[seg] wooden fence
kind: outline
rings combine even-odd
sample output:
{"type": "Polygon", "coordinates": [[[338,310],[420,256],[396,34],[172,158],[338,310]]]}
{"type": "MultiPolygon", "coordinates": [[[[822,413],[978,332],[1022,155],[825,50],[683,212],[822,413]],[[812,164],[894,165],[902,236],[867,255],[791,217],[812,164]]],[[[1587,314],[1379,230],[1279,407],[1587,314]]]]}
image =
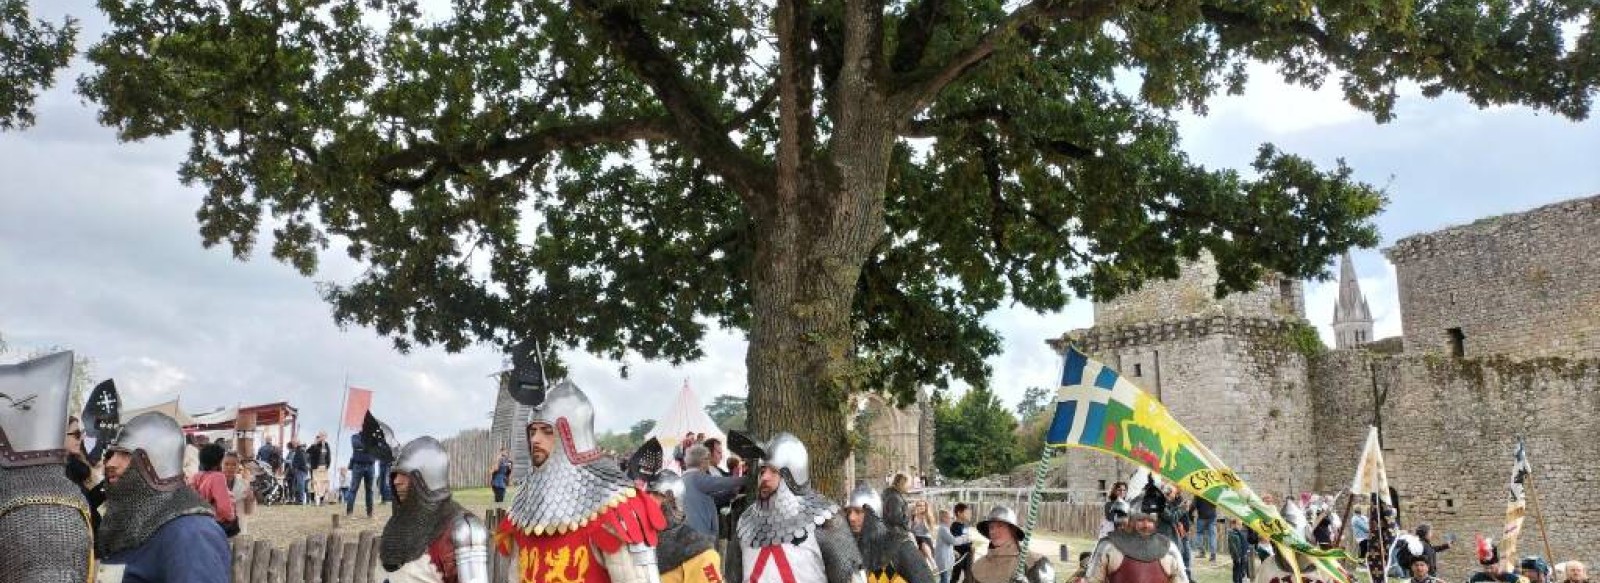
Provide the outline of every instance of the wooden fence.
{"type": "MultiPolygon", "coordinates": [[[[240,535],[232,540],[233,563],[231,579],[233,583],[381,583],[371,577],[378,564],[380,538],[376,532],[343,533],[334,530],[292,542],[287,548],[274,548],[266,541],[252,539],[249,535],[240,535]]],[[[499,555],[491,547],[489,559],[491,581],[506,581],[514,563],[512,558],[499,555]]],[[[495,509],[484,512],[485,525],[492,529],[504,516],[504,510],[495,509]]]]}
{"type": "MultiPolygon", "coordinates": [[[[1040,494],[1047,500],[1040,503],[1036,529],[1077,537],[1093,539],[1097,537],[1103,516],[1103,502],[1092,500],[1098,493],[1084,490],[1044,489],[1040,494]]],[[[1016,511],[1020,520],[1026,521],[1029,490],[1025,488],[960,488],[938,489],[929,488],[912,497],[926,497],[931,502],[933,511],[952,508],[956,502],[965,502],[971,506],[971,518],[973,522],[983,521],[994,505],[1006,505],[1016,511]]]]}
{"type": "Polygon", "coordinates": [[[441,442],[450,455],[450,488],[480,488],[488,486],[489,476],[498,455],[500,444],[491,438],[491,432],[487,429],[473,429],[463,431],[455,436],[441,442]]]}

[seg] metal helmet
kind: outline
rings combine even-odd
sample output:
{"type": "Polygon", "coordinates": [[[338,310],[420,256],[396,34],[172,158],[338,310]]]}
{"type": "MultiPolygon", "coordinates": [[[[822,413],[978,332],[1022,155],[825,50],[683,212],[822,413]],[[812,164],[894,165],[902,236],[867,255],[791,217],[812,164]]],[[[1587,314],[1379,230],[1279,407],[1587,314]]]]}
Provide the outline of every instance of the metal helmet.
{"type": "Polygon", "coordinates": [[[676,500],[683,500],[686,486],[681,476],[673,470],[660,470],[648,484],[648,492],[671,496],[676,500]]]}
{"type": "Polygon", "coordinates": [[[762,465],[773,467],[781,473],[786,473],[786,479],[792,482],[793,487],[804,488],[809,486],[809,456],[805,445],[795,436],[787,432],[780,432],[772,437],[763,448],[766,455],[762,460],[762,465]]]}
{"type": "Polygon", "coordinates": [[[183,465],[186,442],[180,426],[173,418],[158,412],[148,412],[139,415],[125,423],[118,434],[107,446],[108,452],[122,452],[133,456],[133,462],[129,468],[144,473],[151,484],[159,488],[165,488],[184,483],[183,465]]]}
{"type": "Polygon", "coordinates": [[[1115,523],[1124,522],[1130,519],[1131,509],[1128,503],[1123,500],[1116,500],[1111,505],[1105,517],[1115,523]]]}
{"type": "Polygon", "coordinates": [[[986,519],[977,525],[977,531],[986,538],[991,538],[990,531],[994,525],[1006,525],[1014,528],[1018,536],[1016,538],[1020,539],[1023,531],[1019,524],[1016,512],[1007,506],[997,505],[991,511],[986,519]]]}
{"type": "Polygon", "coordinates": [[[851,492],[845,505],[846,508],[856,508],[869,509],[874,513],[881,516],[883,511],[883,500],[880,493],[865,483],[861,483],[851,492]]]}
{"type": "Polygon", "coordinates": [[[563,458],[573,465],[585,465],[603,457],[593,431],[594,409],[590,401],[580,388],[565,378],[548,391],[542,404],[530,409],[527,424],[542,423],[550,425],[554,430],[561,447],[551,454],[553,458],[563,458]]]}
{"type": "Polygon", "coordinates": [[[74,360],[72,352],[68,351],[33,359],[14,365],[0,366],[0,467],[15,467],[59,463],[65,460],[64,438],[69,415],[68,409],[74,360]]]}
{"type": "Polygon", "coordinates": [[[391,475],[398,473],[408,473],[414,480],[411,491],[429,500],[438,500],[449,496],[449,454],[442,444],[433,437],[423,436],[409,442],[402,447],[390,471],[391,475]]]}

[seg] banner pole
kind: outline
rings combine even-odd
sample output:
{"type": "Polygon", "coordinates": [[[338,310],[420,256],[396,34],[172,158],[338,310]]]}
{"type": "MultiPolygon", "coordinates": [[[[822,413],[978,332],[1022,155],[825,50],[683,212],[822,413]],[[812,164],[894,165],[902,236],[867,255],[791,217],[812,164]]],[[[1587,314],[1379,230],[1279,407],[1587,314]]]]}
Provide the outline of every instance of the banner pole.
{"type": "MultiPolygon", "coordinates": [[[[1547,560],[1550,564],[1554,564],[1555,558],[1551,550],[1547,532],[1540,507],[1538,502],[1534,485],[1534,473],[1536,472],[1531,471],[1532,466],[1530,457],[1528,464],[1530,470],[1527,476],[1527,482],[1526,487],[1529,499],[1532,505],[1537,522],[1539,526],[1544,549],[1547,560]]],[[[1526,445],[1519,438],[1519,443],[1523,448],[1525,457],[1527,453],[1526,445]]]]}
{"type": "Polygon", "coordinates": [[[1034,484],[1030,492],[1023,536],[1018,542],[1018,558],[1012,581],[1026,581],[1025,575],[1029,548],[1037,522],[1039,505],[1041,500],[1041,490],[1048,472],[1049,461],[1053,453],[1053,448],[1048,444],[1044,444],[1035,474],[1034,484]]]}

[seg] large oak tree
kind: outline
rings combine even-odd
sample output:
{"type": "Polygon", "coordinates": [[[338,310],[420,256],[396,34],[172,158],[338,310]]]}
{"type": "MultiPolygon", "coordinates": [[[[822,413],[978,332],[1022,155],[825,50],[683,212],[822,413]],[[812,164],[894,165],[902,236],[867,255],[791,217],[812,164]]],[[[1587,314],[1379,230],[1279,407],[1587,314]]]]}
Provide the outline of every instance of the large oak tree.
{"type": "Polygon", "coordinates": [[[77,29],[75,21],[69,18],[59,25],[31,16],[27,0],[0,0],[0,131],[26,128],[34,123],[33,105],[40,90],[47,89],[53,85],[57,71],[68,63],[72,55],[77,29]]]}
{"type": "Polygon", "coordinates": [[[208,191],[197,215],[205,245],[226,244],[243,257],[270,228],[272,255],[311,275],[320,251],[334,245],[367,267],[362,277],[325,288],[337,321],[373,327],[399,344],[564,348],[678,361],[697,358],[709,325],[746,330],[750,425],[757,434],[793,430],[811,446],[820,485],[838,491],[849,393],[873,388],[896,392],[957,379],[982,386],[1000,341],[979,319],[1005,302],[1054,311],[1074,296],[1106,298],[1176,272],[1179,262],[1209,251],[1222,274],[1218,292],[1248,288],[1269,271],[1315,278],[1341,250],[1377,243],[1371,222],[1384,198],[1341,166],[1325,170],[1264,144],[1249,172],[1200,168],[1181,151],[1172,113],[1244,87],[1248,61],[1273,62],[1286,80],[1313,86],[1335,78],[1351,103],[1386,121],[1402,81],[1416,81],[1427,95],[1458,91],[1479,104],[1521,103],[1581,119],[1597,89],[1596,7],[1591,0],[1032,0],[843,0],[455,0],[99,0],[113,28],[89,53],[97,68],[79,87],[128,141],[181,133],[193,144],[180,176],[208,191]]]}

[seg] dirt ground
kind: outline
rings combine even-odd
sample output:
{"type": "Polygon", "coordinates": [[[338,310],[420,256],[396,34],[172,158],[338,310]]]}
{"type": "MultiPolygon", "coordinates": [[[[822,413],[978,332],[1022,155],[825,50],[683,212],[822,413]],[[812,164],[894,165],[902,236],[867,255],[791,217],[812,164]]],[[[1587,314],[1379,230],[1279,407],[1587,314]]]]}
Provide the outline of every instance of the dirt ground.
{"type": "MultiPolygon", "coordinates": [[[[344,505],[306,506],[294,505],[258,506],[254,514],[247,518],[247,533],[257,540],[269,541],[272,545],[286,547],[294,540],[302,540],[311,535],[324,535],[335,528],[333,516],[338,515],[338,532],[354,534],[366,530],[380,531],[391,513],[391,506],[383,504],[375,495],[373,519],[365,518],[364,499],[357,499],[354,515],[346,517],[344,505]]],[[[459,490],[452,495],[459,503],[480,514],[493,506],[491,490],[485,489],[459,490]]]]}

